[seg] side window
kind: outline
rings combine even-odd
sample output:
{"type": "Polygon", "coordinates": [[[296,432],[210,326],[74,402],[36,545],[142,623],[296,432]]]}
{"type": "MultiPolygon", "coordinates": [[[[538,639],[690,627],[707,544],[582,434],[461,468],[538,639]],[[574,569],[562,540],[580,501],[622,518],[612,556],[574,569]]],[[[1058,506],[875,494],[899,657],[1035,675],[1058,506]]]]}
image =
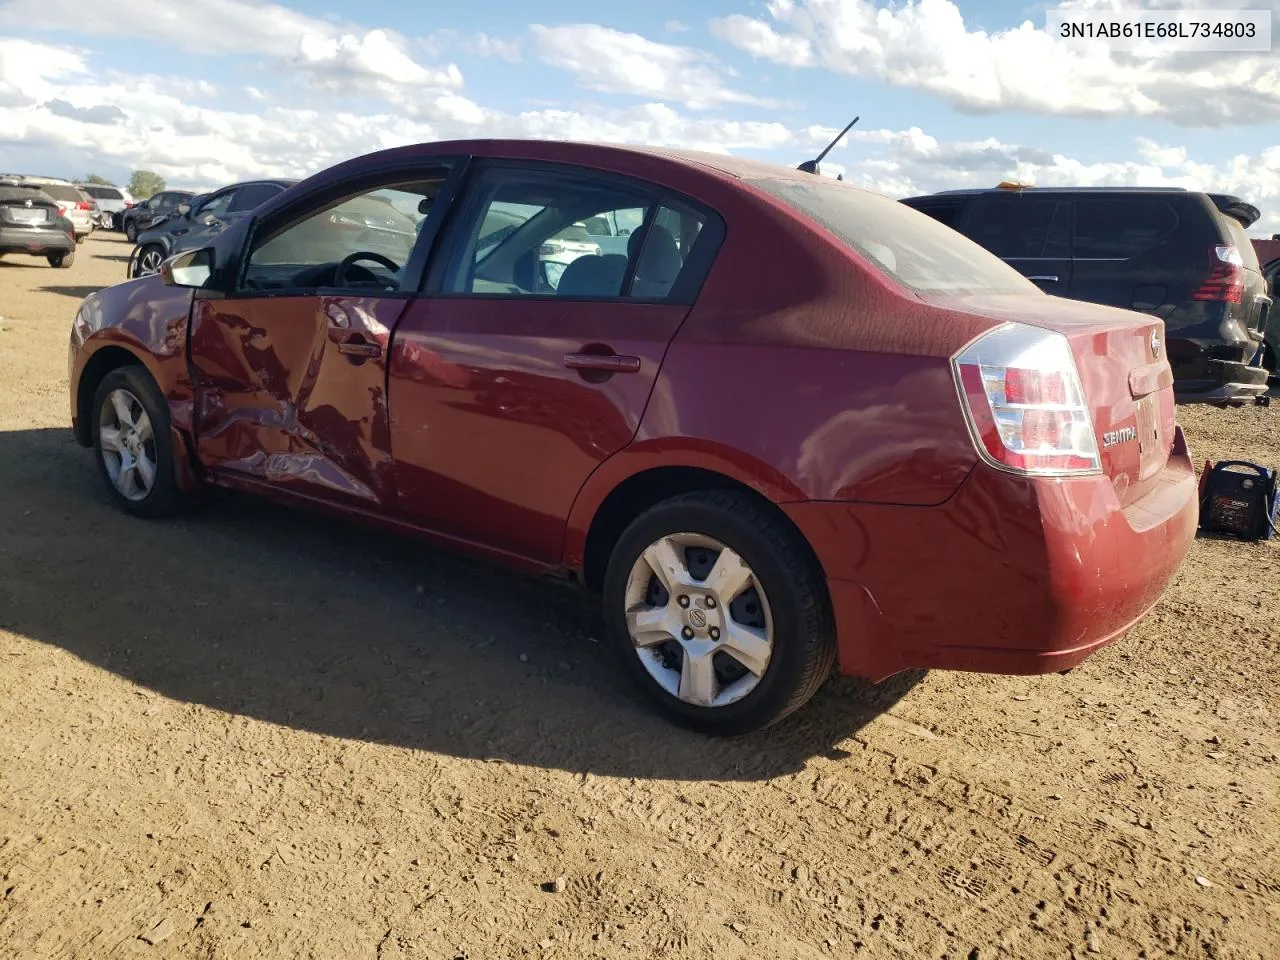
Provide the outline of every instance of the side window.
{"type": "Polygon", "coordinates": [[[198,209],[193,211],[193,219],[203,220],[216,219],[224,215],[227,211],[235,197],[237,191],[233,189],[216,194],[201,205],[198,209]]]}
{"type": "Polygon", "coordinates": [[[241,188],[236,195],[227,212],[232,213],[252,211],[283,190],[279,185],[262,183],[264,184],[250,184],[241,188]]]}
{"type": "Polygon", "coordinates": [[[285,223],[267,223],[254,239],[245,274],[244,287],[248,290],[354,288],[382,291],[398,289],[403,272],[448,172],[444,169],[417,178],[369,187],[301,213],[293,212],[285,223]]]}
{"type": "Polygon", "coordinates": [[[174,199],[174,195],[167,193],[161,193],[152,197],[149,202],[149,209],[155,212],[169,212],[177,205],[174,199]]]}
{"type": "Polygon", "coordinates": [[[991,197],[984,196],[978,200],[962,233],[996,255],[1005,259],[1063,257],[1068,256],[1066,243],[1069,205],[1055,200],[1025,196],[991,197]]]}
{"type": "Polygon", "coordinates": [[[647,189],[587,173],[577,174],[495,167],[484,171],[477,180],[442,288],[447,293],[510,296],[535,295],[598,299],[664,299],[670,293],[706,220],[699,214],[662,204],[647,189]]]}
{"type": "Polygon", "coordinates": [[[1178,216],[1168,203],[1158,199],[1126,198],[1119,198],[1076,201],[1074,256],[1081,259],[1127,259],[1151,249],[1169,237],[1178,226],[1178,216]]]}
{"type": "Polygon", "coordinates": [[[964,205],[958,202],[926,202],[928,203],[909,204],[915,209],[929,216],[948,227],[956,228],[964,205]]]}

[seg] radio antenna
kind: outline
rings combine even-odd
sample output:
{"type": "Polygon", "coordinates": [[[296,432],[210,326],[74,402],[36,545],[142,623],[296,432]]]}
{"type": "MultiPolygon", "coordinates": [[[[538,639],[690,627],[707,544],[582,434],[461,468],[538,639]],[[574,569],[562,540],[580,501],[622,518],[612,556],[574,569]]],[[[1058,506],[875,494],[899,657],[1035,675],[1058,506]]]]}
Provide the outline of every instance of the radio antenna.
{"type": "Polygon", "coordinates": [[[800,164],[797,169],[803,172],[818,174],[820,161],[824,158],[859,120],[860,116],[856,117],[825,147],[817,157],[812,160],[806,161],[800,164]]]}

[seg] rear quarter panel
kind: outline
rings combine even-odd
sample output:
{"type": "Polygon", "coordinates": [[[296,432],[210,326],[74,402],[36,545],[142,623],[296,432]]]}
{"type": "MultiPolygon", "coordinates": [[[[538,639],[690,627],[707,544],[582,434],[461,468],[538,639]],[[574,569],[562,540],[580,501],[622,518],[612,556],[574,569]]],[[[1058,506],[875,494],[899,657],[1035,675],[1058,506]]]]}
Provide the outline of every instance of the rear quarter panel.
{"type": "Polygon", "coordinates": [[[726,239],[696,303],[671,344],[633,443],[599,468],[580,494],[569,524],[566,561],[577,562],[594,510],[619,481],[646,468],[676,465],[712,470],[740,481],[777,503],[830,500],[925,506],[946,501],[977,462],[950,371],[949,356],[996,322],[981,316],[939,309],[886,279],[815,224],[812,229],[765,197],[727,196],[718,207],[727,224],[726,239]]]}

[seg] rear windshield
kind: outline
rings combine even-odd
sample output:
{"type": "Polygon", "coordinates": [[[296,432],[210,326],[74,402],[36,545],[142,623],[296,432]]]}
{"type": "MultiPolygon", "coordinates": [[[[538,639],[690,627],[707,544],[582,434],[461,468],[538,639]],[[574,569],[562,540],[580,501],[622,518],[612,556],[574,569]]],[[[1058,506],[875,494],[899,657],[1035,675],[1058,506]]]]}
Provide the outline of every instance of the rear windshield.
{"type": "Polygon", "coordinates": [[[45,193],[57,200],[77,203],[82,202],[83,198],[76,187],[66,184],[55,184],[43,183],[39,185],[45,193]]]}
{"type": "Polygon", "coordinates": [[[119,190],[110,187],[91,185],[80,188],[96,199],[121,200],[124,198],[119,190]]]}
{"type": "Polygon", "coordinates": [[[757,178],[747,181],[828,229],[890,278],[919,294],[1031,294],[1043,291],[986,249],[927,215],[887,197],[814,175],[811,181],[757,178]]]}

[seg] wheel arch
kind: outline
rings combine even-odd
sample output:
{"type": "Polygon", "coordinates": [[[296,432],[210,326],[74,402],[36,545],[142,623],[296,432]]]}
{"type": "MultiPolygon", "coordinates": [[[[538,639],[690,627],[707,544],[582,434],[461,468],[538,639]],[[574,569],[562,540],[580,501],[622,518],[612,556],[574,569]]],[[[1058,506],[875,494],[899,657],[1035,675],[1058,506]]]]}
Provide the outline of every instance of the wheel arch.
{"type": "Polygon", "coordinates": [[[99,384],[111,371],[128,366],[142,366],[154,380],[156,374],[150,369],[142,356],[127,348],[113,343],[97,349],[85,362],[77,384],[74,430],[76,439],[81,446],[88,447],[92,445],[92,431],[90,425],[93,400],[99,384]]]}
{"type": "Polygon", "coordinates": [[[807,538],[776,502],[745,479],[704,465],[668,464],[650,465],[615,480],[606,492],[598,491],[592,496],[589,510],[582,504],[582,495],[573,510],[579,525],[572,521],[566,550],[567,566],[578,571],[582,583],[589,591],[598,593],[602,587],[606,568],[615,545],[626,528],[637,516],[658,503],[679,495],[705,490],[723,490],[737,492],[757,502],[784,526],[793,532],[820,572],[823,568],[807,538]]]}

